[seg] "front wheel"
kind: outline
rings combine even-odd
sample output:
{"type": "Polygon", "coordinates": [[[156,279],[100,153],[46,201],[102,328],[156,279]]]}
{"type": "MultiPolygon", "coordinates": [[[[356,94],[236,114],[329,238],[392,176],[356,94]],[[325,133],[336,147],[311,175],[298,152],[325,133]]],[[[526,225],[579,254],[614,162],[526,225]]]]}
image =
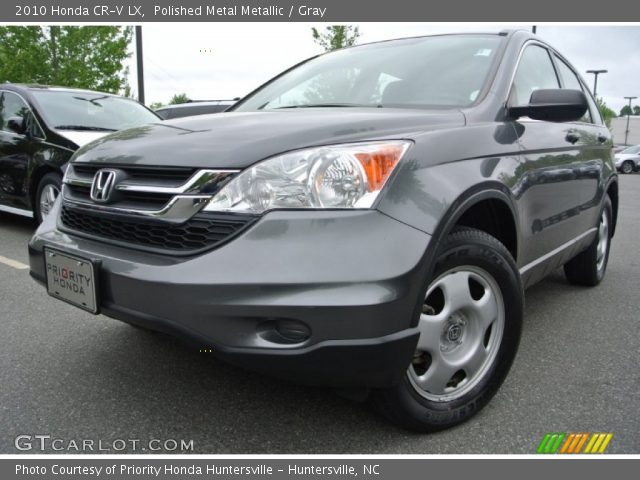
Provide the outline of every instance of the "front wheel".
{"type": "Polygon", "coordinates": [[[635,166],[633,162],[628,160],[623,163],[621,167],[622,173],[626,174],[630,174],[634,172],[635,168],[635,166]]]}
{"type": "Polygon", "coordinates": [[[36,192],[34,210],[34,218],[39,225],[50,212],[61,190],[62,178],[58,173],[50,172],[43,176],[38,185],[36,192]]]}
{"type": "Polygon", "coordinates": [[[520,337],[523,312],[523,290],[519,273],[511,254],[498,240],[482,231],[464,228],[453,232],[447,239],[437,259],[433,278],[429,284],[418,323],[420,337],[412,362],[400,384],[392,388],[374,392],[373,400],[383,414],[396,423],[408,429],[424,432],[440,430],[463,422],[479,411],[494,395],[504,380],[515,357],[520,337]]]}

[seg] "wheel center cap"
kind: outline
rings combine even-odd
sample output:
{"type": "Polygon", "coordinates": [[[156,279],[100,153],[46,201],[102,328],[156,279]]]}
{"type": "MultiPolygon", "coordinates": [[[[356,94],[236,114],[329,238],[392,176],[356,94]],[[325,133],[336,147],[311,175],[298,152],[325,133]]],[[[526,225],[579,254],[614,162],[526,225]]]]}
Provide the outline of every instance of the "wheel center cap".
{"type": "Polygon", "coordinates": [[[460,338],[462,335],[462,327],[459,325],[452,325],[448,328],[447,333],[447,339],[451,342],[457,342],[460,338]]]}
{"type": "Polygon", "coordinates": [[[449,352],[453,350],[461,344],[463,340],[465,328],[467,321],[464,315],[459,312],[456,312],[449,317],[445,323],[441,336],[440,343],[440,349],[444,352],[449,352]]]}

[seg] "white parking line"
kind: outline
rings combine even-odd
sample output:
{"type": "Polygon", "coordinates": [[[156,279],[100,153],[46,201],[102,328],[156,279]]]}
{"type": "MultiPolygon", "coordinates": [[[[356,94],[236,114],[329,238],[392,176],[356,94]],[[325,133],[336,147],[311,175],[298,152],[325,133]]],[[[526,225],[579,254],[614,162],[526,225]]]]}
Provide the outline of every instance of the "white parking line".
{"type": "Polygon", "coordinates": [[[29,267],[29,266],[25,264],[20,262],[0,255],[0,263],[7,265],[13,268],[21,270],[30,268],[29,267]]]}

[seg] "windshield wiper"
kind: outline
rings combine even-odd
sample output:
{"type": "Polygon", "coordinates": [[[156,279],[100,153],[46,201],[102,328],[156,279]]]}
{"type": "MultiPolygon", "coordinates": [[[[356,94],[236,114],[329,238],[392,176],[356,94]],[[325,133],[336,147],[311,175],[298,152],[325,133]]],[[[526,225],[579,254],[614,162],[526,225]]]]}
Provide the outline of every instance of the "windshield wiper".
{"type": "Polygon", "coordinates": [[[109,96],[107,95],[102,95],[104,96],[100,96],[93,98],[86,98],[77,96],[73,96],[74,99],[85,101],[92,103],[94,105],[102,107],[102,105],[98,102],[96,101],[99,100],[109,98],[109,96]]]}
{"type": "Polygon", "coordinates": [[[75,125],[59,125],[54,127],[55,129],[64,130],[68,130],[91,131],[109,131],[114,132],[118,130],[116,129],[95,126],[75,125]]]}
{"type": "Polygon", "coordinates": [[[368,104],[346,103],[324,103],[320,104],[309,104],[291,105],[287,105],[273,108],[273,110],[280,109],[308,108],[336,107],[349,107],[356,108],[360,107],[371,108],[382,108],[382,105],[378,104],[368,104]]]}

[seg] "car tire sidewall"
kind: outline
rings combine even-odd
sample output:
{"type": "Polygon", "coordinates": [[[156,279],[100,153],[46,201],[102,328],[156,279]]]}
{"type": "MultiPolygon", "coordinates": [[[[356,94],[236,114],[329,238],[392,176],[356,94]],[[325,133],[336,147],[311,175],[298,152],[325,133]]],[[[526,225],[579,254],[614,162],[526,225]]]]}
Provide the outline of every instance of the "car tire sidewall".
{"type": "Polygon", "coordinates": [[[623,162],[621,169],[623,173],[628,174],[633,173],[635,169],[635,165],[631,161],[627,160],[628,161],[623,162]]]}
{"type": "Polygon", "coordinates": [[[496,248],[488,242],[480,242],[466,243],[458,237],[452,244],[448,245],[439,256],[433,274],[434,279],[444,272],[459,266],[470,265],[481,268],[492,276],[500,288],[504,302],[505,322],[501,343],[493,363],[482,379],[469,391],[461,397],[448,401],[439,402],[427,399],[414,388],[406,373],[400,384],[392,390],[395,402],[401,402],[401,409],[411,412],[410,417],[423,419],[422,425],[407,425],[408,427],[422,431],[433,431],[446,428],[466,420],[488,403],[505,379],[516,354],[520,339],[523,311],[523,292],[521,280],[514,261],[505,249],[496,248]]]}
{"type": "Polygon", "coordinates": [[[51,185],[56,186],[59,191],[61,191],[62,183],[62,177],[59,173],[51,172],[44,175],[39,181],[34,200],[33,210],[34,218],[37,224],[41,224],[43,219],[40,210],[40,197],[42,192],[46,186],[51,185]]]}

